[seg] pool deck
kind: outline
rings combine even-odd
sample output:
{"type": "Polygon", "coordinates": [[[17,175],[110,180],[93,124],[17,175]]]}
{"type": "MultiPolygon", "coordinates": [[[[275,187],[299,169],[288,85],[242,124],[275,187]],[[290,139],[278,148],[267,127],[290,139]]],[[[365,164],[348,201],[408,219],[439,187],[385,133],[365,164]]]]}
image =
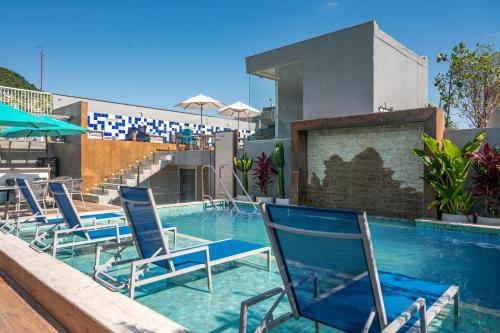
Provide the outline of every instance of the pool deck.
{"type": "Polygon", "coordinates": [[[33,332],[46,333],[67,332],[22,290],[0,272],[0,332],[33,332]]]}

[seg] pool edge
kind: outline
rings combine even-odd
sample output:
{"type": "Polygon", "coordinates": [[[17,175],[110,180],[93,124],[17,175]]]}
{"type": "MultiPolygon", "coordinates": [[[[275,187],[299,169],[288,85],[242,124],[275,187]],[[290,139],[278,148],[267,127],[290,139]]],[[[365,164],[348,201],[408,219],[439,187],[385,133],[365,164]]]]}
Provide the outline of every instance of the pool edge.
{"type": "Polygon", "coordinates": [[[119,293],[110,291],[98,284],[88,276],[60,261],[44,253],[38,253],[34,251],[23,241],[13,236],[0,233],[0,269],[20,286],[29,295],[67,329],[71,331],[102,332],[119,332],[142,331],[186,333],[191,332],[186,328],[139,303],[119,293]]]}

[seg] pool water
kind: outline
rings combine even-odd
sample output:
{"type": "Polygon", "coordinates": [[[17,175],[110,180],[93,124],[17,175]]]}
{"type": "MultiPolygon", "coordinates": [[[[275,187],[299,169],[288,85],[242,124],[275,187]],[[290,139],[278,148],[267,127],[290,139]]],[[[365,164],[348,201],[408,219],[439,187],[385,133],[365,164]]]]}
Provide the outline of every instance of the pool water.
{"type": "MultiPolygon", "coordinates": [[[[454,323],[452,305],[448,305],[443,312],[436,317],[429,328],[429,332],[491,332],[500,331],[500,238],[497,234],[485,234],[435,228],[421,227],[410,221],[369,217],[369,221],[378,268],[436,282],[460,285],[460,319],[454,323]]],[[[214,267],[213,274],[214,293],[208,293],[205,273],[201,271],[138,288],[136,300],[190,329],[196,332],[237,332],[241,301],[282,284],[274,262],[272,271],[268,272],[263,266],[266,262],[265,257],[254,256],[239,262],[226,264],[214,267]]],[[[257,214],[235,215],[226,210],[218,211],[207,210],[173,216],[168,209],[159,209],[161,220],[177,227],[179,233],[190,236],[180,236],[175,249],[202,243],[201,239],[211,241],[233,238],[269,245],[261,216],[257,214]]],[[[62,251],[58,258],[87,274],[92,274],[94,259],[93,247],[71,253],[62,251]]],[[[314,332],[314,325],[307,319],[289,321],[272,332],[314,332]]],[[[258,319],[264,315],[270,303],[266,302],[249,310],[249,328],[255,327],[258,319]]],[[[125,267],[111,272],[118,277],[126,278],[130,267],[125,267]]],[[[287,312],[288,304],[284,300],[278,310],[287,312]]],[[[125,252],[124,257],[136,255],[133,247],[125,252]]],[[[321,329],[327,332],[335,330],[321,329]]]]}

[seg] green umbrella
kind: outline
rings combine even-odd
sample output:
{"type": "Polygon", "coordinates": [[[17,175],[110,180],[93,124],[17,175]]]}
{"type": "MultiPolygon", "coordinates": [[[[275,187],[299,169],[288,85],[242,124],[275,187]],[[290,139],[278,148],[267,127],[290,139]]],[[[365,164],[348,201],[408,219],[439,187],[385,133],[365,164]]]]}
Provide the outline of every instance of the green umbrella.
{"type": "Polygon", "coordinates": [[[52,124],[45,121],[41,119],[43,117],[38,117],[10,106],[6,104],[0,102],[0,126],[9,126],[30,127],[39,128],[49,126],[52,124]]]}
{"type": "Polygon", "coordinates": [[[52,136],[57,136],[76,135],[86,133],[88,130],[85,128],[46,116],[38,117],[42,123],[48,124],[48,126],[39,128],[33,127],[11,127],[4,130],[0,131],[0,137],[10,138],[31,137],[45,137],[46,145],[46,154],[48,159],[48,146],[47,137],[52,136]]]}

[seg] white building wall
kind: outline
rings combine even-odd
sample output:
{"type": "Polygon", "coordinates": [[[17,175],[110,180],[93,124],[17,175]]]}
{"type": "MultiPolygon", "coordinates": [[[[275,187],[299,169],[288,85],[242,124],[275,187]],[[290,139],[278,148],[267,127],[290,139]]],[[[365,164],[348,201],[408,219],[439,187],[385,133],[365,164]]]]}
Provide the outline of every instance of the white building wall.
{"type": "Polygon", "coordinates": [[[377,112],[379,106],[386,106],[395,110],[400,110],[418,108],[424,107],[428,102],[428,61],[426,57],[419,56],[375,26],[373,63],[374,61],[374,97],[373,112],[377,112]]]}
{"type": "MultiPolygon", "coordinates": [[[[119,103],[65,95],[57,94],[53,94],[53,109],[55,109],[81,101],[88,102],[88,111],[95,113],[102,113],[137,117],[141,116],[145,118],[199,124],[200,122],[200,117],[199,113],[195,113],[181,112],[165,109],[119,103]]],[[[237,121],[230,118],[217,117],[203,115],[203,121],[204,125],[233,128],[237,129],[237,121]]],[[[248,122],[240,122],[240,129],[249,129],[248,122]]],[[[250,128],[254,130],[254,124],[250,124],[250,128]]]]}
{"type": "Polygon", "coordinates": [[[304,120],[363,114],[377,112],[379,106],[385,102],[396,110],[423,107],[427,102],[427,59],[419,56],[380,30],[375,20],[365,23],[255,55],[246,58],[246,68],[248,73],[269,69],[293,62],[303,61],[303,116],[304,120]]]}

